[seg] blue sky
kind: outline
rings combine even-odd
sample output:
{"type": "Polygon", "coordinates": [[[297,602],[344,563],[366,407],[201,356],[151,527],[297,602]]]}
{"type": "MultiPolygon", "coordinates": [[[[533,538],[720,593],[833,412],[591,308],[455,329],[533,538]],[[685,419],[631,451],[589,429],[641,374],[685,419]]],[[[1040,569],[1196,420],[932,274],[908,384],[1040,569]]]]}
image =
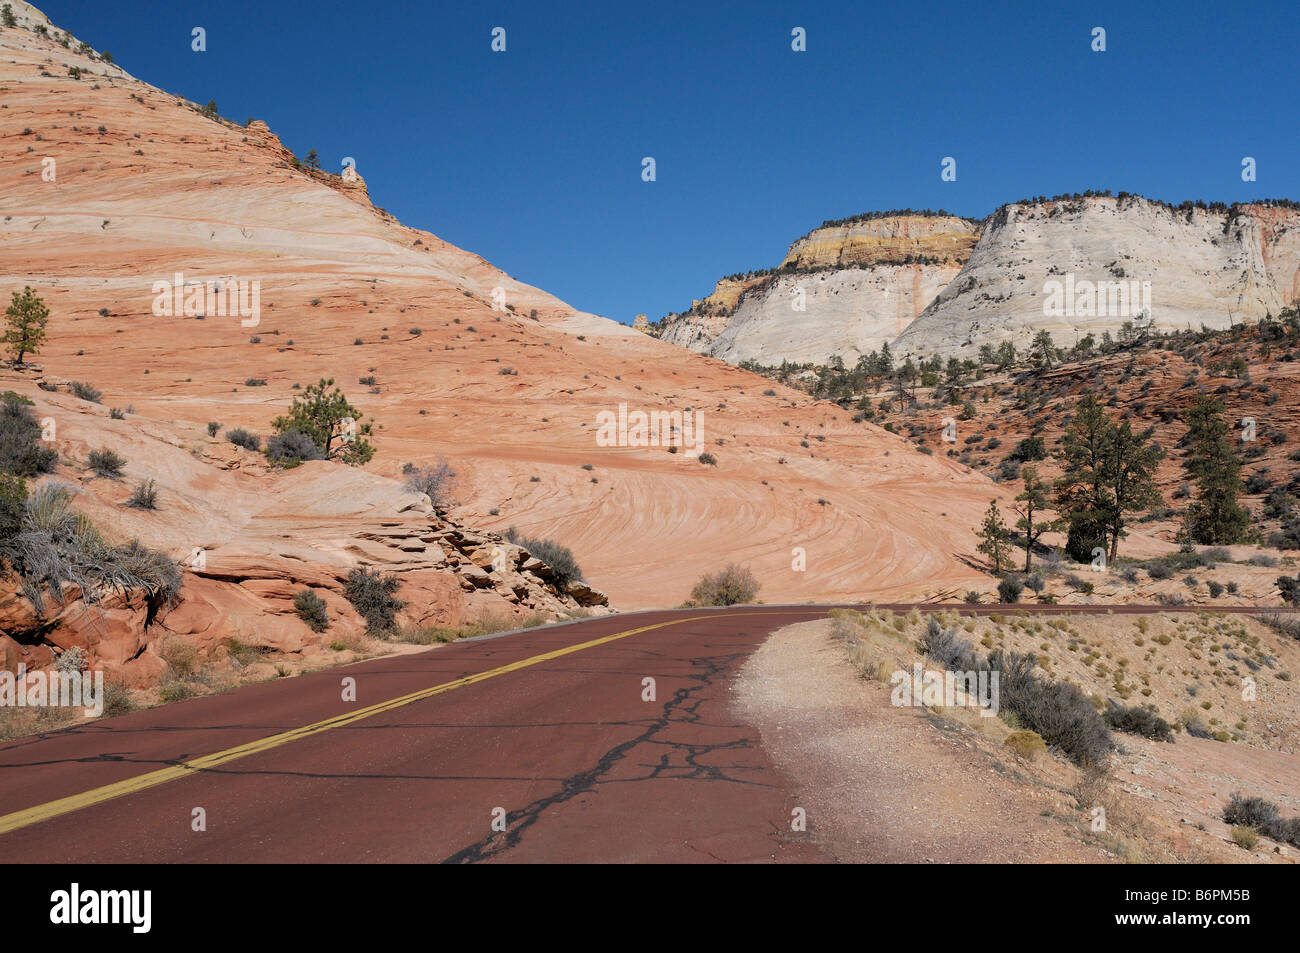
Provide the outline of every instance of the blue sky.
{"type": "Polygon", "coordinates": [[[1093,188],[1133,191],[1170,201],[1300,197],[1300,78],[1295,55],[1300,17],[1284,3],[1230,4],[1192,0],[1134,11],[1131,3],[889,3],[496,2],[487,4],[322,0],[309,3],[44,0],[37,7],[147,82],[201,103],[215,98],[224,117],[264,119],[299,156],[314,148],[328,169],[353,155],[377,205],[586,310],[624,321],[684,309],[724,274],[779,264],[788,243],[824,221],[875,209],[930,206],[981,218],[1006,200],[1093,188]],[[1257,159],[1257,182],[1241,181],[1242,156],[1257,159]],[[190,51],[194,26],[207,30],[207,52],[190,51]],[[957,181],[940,181],[940,161],[957,159],[957,181]],[[643,156],[656,158],[657,182],[641,181],[643,156]],[[507,52],[491,52],[491,30],[505,27],[507,52]],[[1107,52],[1091,51],[1091,30],[1106,28],[1107,52]],[[791,51],[791,29],[807,31],[807,52],[791,51]]]}

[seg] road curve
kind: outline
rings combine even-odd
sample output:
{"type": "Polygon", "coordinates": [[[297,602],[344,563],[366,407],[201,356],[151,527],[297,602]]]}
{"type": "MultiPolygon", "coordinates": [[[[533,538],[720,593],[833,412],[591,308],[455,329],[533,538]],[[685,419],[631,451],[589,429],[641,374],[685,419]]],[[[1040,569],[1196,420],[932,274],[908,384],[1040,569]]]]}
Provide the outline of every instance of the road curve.
{"type": "MultiPolygon", "coordinates": [[[[756,730],[736,719],[728,700],[728,681],[747,655],[778,627],[824,616],[830,606],[749,606],[718,610],[668,610],[620,615],[474,640],[255,685],[16,741],[0,747],[0,849],[10,862],[537,862],[821,861],[830,859],[792,828],[793,793],[763,753],[756,730]],[[355,679],[355,700],[344,698],[345,679],[355,679]],[[646,678],[654,679],[654,699],[647,700],[646,678]]],[[[886,608],[990,612],[1196,611],[1169,607],[895,605],[886,608]]]]}

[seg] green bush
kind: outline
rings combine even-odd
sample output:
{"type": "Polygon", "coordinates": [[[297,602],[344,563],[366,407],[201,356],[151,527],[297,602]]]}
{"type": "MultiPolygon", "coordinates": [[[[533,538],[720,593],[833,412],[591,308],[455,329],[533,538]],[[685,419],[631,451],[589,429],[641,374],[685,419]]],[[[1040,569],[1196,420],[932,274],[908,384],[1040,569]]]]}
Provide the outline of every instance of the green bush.
{"type": "Polygon", "coordinates": [[[1024,584],[1018,576],[1010,576],[1001,580],[998,585],[999,601],[1005,604],[1013,604],[1018,602],[1024,590],[1024,584]]]}
{"type": "Polygon", "coordinates": [[[92,450],[88,457],[88,465],[98,476],[114,479],[121,477],[123,468],[127,461],[113,450],[105,447],[96,450],[92,450]]]}
{"type": "Polygon", "coordinates": [[[1106,724],[1112,729],[1160,741],[1173,742],[1172,726],[1149,709],[1140,707],[1129,707],[1113,704],[1105,713],[1106,724]]]}
{"type": "Polygon", "coordinates": [[[100,403],[103,392],[88,383],[80,381],[73,381],[69,383],[69,388],[74,395],[79,398],[91,402],[100,403]]]}
{"type": "Polygon", "coordinates": [[[57,452],[51,447],[45,446],[41,440],[42,428],[33,411],[31,401],[11,391],[0,394],[0,471],[24,477],[31,477],[53,471],[57,460],[57,452]]]}
{"type": "Polygon", "coordinates": [[[230,443],[252,451],[261,451],[261,438],[256,434],[250,432],[243,428],[235,428],[226,431],[225,436],[230,443]]]}
{"type": "Polygon", "coordinates": [[[210,437],[215,437],[221,426],[220,422],[209,422],[207,425],[207,431],[210,437]]]}
{"type": "Polygon", "coordinates": [[[151,479],[139,483],[127,501],[127,505],[134,508],[153,510],[157,509],[157,499],[158,493],[155,481],[151,479]]]}
{"type": "Polygon", "coordinates": [[[562,589],[570,583],[583,579],[582,572],[571,550],[552,539],[524,537],[513,527],[509,527],[505,538],[510,542],[520,546],[549,567],[556,585],[562,589]]]}
{"type": "Polygon", "coordinates": [[[329,623],[326,603],[312,589],[304,589],[297,593],[294,598],[293,603],[299,617],[315,632],[323,632],[328,628],[329,623]]]}
{"type": "Polygon", "coordinates": [[[749,569],[732,563],[717,573],[707,574],[696,583],[691,593],[691,602],[701,606],[726,606],[753,602],[760,588],[760,584],[749,569]]]}
{"type": "Polygon", "coordinates": [[[344,595],[360,615],[366,620],[368,632],[373,635],[386,636],[392,632],[396,624],[396,613],[407,604],[393,596],[402,584],[393,574],[383,575],[364,566],[350,571],[344,586],[344,595]]]}

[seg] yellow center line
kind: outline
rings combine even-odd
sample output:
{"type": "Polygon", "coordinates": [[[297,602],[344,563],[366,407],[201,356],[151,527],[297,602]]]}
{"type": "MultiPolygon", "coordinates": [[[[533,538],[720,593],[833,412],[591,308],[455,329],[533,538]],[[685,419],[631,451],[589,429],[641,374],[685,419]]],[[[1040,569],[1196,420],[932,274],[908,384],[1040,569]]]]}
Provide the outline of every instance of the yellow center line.
{"type": "MultiPolygon", "coordinates": [[[[332,729],[344,726],[436,695],[578,652],[659,628],[721,617],[711,614],[666,621],[624,631],[530,657],[479,673],[467,676],[337,716],[73,795],[0,816],[0,835],[56,817],[141,791],[332,729]]],[[[787,614],[769,611],[765,612],[727,614],[728,618],[749,615],[787,614]]]]}

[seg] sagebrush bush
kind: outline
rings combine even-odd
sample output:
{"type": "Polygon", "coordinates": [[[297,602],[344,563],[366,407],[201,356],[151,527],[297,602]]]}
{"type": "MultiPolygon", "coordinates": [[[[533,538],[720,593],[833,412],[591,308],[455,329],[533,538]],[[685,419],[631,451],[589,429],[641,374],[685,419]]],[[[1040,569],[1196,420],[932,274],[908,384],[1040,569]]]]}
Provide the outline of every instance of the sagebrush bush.
{"type": "Polygon", "coordinates": [[[0,470],[24,477],[31,477],[52,471],[57,461],[57,452],[51,447],[45,446],[41,440],[42,428],[32,409],[32,402],[9,390],[0,396],[0,470]]]}
{"type": "Polygon", "coordinates": [[[139,483],[127,501],[127,505],[134,508],[149,510],[155,510],[157,506],[157,499],[158,493],[155,481],[151,479],[139,483]]]}
{"type": "Polygon", "coordinates": [[[327,604],[312,589],[303,589],[294,596],[293,604],[298,615],[315,633],[324,632],[329,626],[327,604]]]}
{"type": "Polygon", "coordinates": [[[701,606],[725,606],[753,602],[761,586],[751,571],[734,563],[730,563],[719,572],[705,575],[696,583],[691,593],[691,602],[701,606]]]}
{"type": "Polygon", "coordinates": [[[307,435],[297,430],[288,430],[283,433],[269,437],[266,443],[266,455],[272,462],[295,465],[304,461],[319,460],[324,459],[324,454],[320,447],[307,435]]]}
{"type": "Polygon", "coordinates": [[[127,461],[110,448],[104,447],[97,450],[92,450],[88,457],[88,465],[100,476],[115,479],[122,475],[122,470],[127,461]]]}
{"type": "Polygon", "coordinates": [[[429,466],[419,467],[409,463],[402,467],[406,486],[416,492],[426,494],[430,499],[434,507],[440,509],[453,505],[455,488],[457,483],[456,472],[444,458],[438,457],[435,463],[429,466]]]}
{"type": "Polygon", "coordinates": [[[506,537],[508,541],[525,549],[532,555],[546,564],[551,571],[556,585],[562,589],[569,584],[583,579],[583,574],[571,550],[552,539],[527,537],[520,534],[513,526],[507,530],[506,537]]]}
{"type": "Polygon", "coordinates": [[[1012,604],[1018,602],[1024,590],[1024,584],[1018,576],[1010,576],[1001,580],[998,585],[998,592],[1000,601],[1005,604],[1012,604]]]}
{"type": "Polygon", "coordinates": [[[261,438],[256,434],[250,432],[243,428],[234,428],[226,431],[225,435],[227,440],[231,443],[252,451],[259,451],[261,447],[261,438]]]}
{"type": "Polygon", "coordinates": [[[927,653],[953,672],[999,672],[998,701],[1001,710],[1015,715],[1020,725],[1039,734],[1047,744],[1057,747],[1071,760],[1084,767],[1100,767],[1106,763],[1112,744],[1110,733],[1105,723],[1080,689],[1071,683],[1051,681],[1035,673],[1036,660],[1032,655],[996,650],[985,659],[979,658],[968,642],[959,638],[954,630],[944,630],[935,618],[931,617],[922,641],[927,653]]]}
{"type": "Polygon", "coordinates": [[[1128,707],[1112,704],[1105,713],[1106,724],[1112,729],[1160,741],[1169,742],[1174,741],[1172,726],[1165,720],[1149,709],[1141,707],[1128,707]]]}
{"type": "Polygon", "coordinates": [[[396,624],[396,613],[407,604],[394,596],[402,583],[393,574],[382,574],[367,567],[360,567],[350,572],[344,585],[344,595],[362,617],[366,620],[368,632],[373,635],[386,636],[392,632],[396,624]]]}
{"type": "Polygon", "coordinates": [[[221,423],[216,421],[207,423],[207,431],[210,437],[215,437],[221,426],[221,423]]]}
{"type": "Polygon", "coordinates": [[[102,396],[102,392],[89,383],[78,381],[72,381],[69,385],[70,391],[77,397],[81,399],[96,403],[100,403],[102,396]]]}

